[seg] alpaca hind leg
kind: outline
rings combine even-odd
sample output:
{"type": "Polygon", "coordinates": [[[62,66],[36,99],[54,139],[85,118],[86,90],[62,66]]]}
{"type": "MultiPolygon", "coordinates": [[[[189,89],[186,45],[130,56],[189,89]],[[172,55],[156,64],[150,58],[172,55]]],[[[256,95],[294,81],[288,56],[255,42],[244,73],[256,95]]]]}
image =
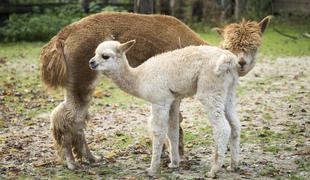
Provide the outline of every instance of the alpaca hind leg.
{"type": "Polygon", "coordinates": [[[85,157],[86,160],[90,163],[95,163],[97,160],[92,154],[89,148],[85,137],[84,131],[85,130],[81,129],[79,130],[78,131],[78,142],[79,140],[78,144],[77,142],[79,150],[81,153],[83,157],[85,157]]]}
{"type": "Polygon", "coordinates": [[[231,160],[230,166],[227,169],[230,171],[235,171],[238,167],[239,158],[240,144],[240,134],[241,128],[240,123],[235,107],[236,107],[235,102],[235,93],[232,93],[235,91],[229,91],[231,92],[227,98],[227,100],[225,109],[226,114],[225,114],[231,128],[231,133],[229,143],[230,141],[231,160]]]}
{"type": "Polygon", "coordinates": [[[67,166],[70,170],[74,170],[80,168],[79,164],[75,161],[75,159],[73,155],[72,148],[73,150],[72,146],[73,140],[71,135],[67,134],[65,137],[65,143],[64,147],[65,151],[65,155],[67,166]]]}
{"type": "Polygon", "coordinates": [[[54,140],[54,145],[58,155],[61,159],[64,159],[65,158],[64,149],[64,137],[66,133],[65,128],[66,130],[66,124],[65,107],[65,102],[61,102],[52,112],[50,118],[50,128],[52,136],[54,140]]]}
{"type": "Polygon", "coordinates": [[[73,129],[72,124],[74,119],[71,112],[67,107],[65,102],[63,102],[60,104],[52,111],[51,116],[51,128],[50,128],[55,142],[55,146],[59,156],[63,159],[65,159],[68,167],[70,169],[76,169],[78,166],[75,161],[74,157],[72,153],[72,142],[73,142],[71,133],[73,129]]]}
{"type": "Polygon", "coordinates": [[[89,118],[88,108],[91,101],[91,95],[93,91],[93,88],[89,87],[87,92],[86,90],[82,91],[77,91],[79,92],[83,92],[82,95],[81,95],[76,92],[69,89],[66,94],[68,103],[73,110],[72,112],[74,115],[74,127],[75,140],[73,144],[75,151],[80,158],[84,157],[85,159],[91,163],[96,162],[96,159],[92,154],[89,148],[86,140],[84,131],[86,124],[86,122],[89,118]]]}
{"type": "Polygon", "coordinates": [[[162,151],[164,141],[167,134],[168,128],[169,113],[170,109],[170,104],[165,106],[162,106],[153,104],[152,107],[152,115],[149,121],[151,131],[153,144],[152,142],[152,157],[151,164],[150,168],[147,169],[148,174],[152,176],[156,174],[156,173],[159,169],[160,163],[160,159],[162,151]]]}
{"type": "Polygon", "coordinates": [[[217,95],[213,96],[212,95],[208,97],[199,97],[200,100],[205,107],[205,109],[207,112],[212,126],[213,132],[213,136],[215,143],[215,148],[213,156],[213,163],[210,172],[206,175],[208,175],[208,177],[212,178],[216,177],[216,174],[219,170],[223,164],[225,156],[225,154],[231,131],[229,124],[226,118],[225,119],[224,108],[224,101],[221,95],[217,95]]]}
{"type": "MultiPolygon", "coordinates": [[[[183,138],[184,134],[183,129],[181,126],[182,120],[183,122],[183,117],[181,113],[179,113],[179,121],[178,119],[179,123],[179,146],[178,144],[179,148],[179,155],[181,158],[184,154],[184,136],[183,138]]],[[[163,146],[163,152],[167,152],[165,151],[169,152],[169,143],[170,142],[166,141],[163,146]]],[[[163,154],[164,156],[164,153],[163,154]]]]}
{"type": "Polygon", "coordinates": [[[174,168],[179,167],[180,158],[179,149],[179,112],[180,100],[175,100],[171,106],[170,112],[169,125],[168,132],[168,136],[170,147],[170,162],[169,166],[170,168],[174,168]]]}

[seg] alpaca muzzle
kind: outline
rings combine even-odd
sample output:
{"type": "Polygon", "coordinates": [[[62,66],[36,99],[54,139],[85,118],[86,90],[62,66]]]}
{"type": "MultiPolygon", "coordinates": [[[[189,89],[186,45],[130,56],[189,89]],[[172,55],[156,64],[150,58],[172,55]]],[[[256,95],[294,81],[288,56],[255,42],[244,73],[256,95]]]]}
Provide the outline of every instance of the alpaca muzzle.
{"type": "Polygon", "coordinates": [[[246,64],[246,60],[245,62],[244,58],[241,58],[239,62],[238,63],[240,66],[242,70],[246,64]]]}
{"type": "Polygon", "coordinates": [[[89,65],[90,69],[95,70],[96,68],[99,64],[96,63],[94,59],[92,59],[89,61],[89,65]]]}

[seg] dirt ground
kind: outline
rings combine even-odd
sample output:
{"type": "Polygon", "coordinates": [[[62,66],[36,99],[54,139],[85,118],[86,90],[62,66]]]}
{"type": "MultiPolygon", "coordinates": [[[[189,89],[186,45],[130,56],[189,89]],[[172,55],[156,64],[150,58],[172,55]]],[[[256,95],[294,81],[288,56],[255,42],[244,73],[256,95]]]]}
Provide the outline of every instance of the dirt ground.
{"type": "MultiPolygon", "coordinates": [[[[238,112],[242,124],[240,169],[235,173],[230,173],[223,168],[218,175],[218,179],[310,179],[310,57],[290,57],[271,60],[267,58],[261,60],[250,74],[240,80],[238,88],[238,112]]],[[[48,112],[42,112],[30,118],[24,117],[13,118],[10,114],[15,109],[8,103],[4,104],[7,93],[4,89],[0,99],[1,110],[0,153],[0,179],[12,178],[63,179],[144,179],[151,178],[146,175],[145,170],[150,163],[151,151],[147,128],[147,120],[150,114],[148,104],[140,104],[133,101],[125,106],[112,103],[107,103],[95,97],[91,110],[91,119],[86,130],[87,139],[94,155],[103,158],[102,162],[91,166],[83,163],[83,168],[77,171],[70,171],[57,159],[49,131],[49,125],[48,112]]],[[[181,109],[184,117],[183,125],[185,133],[186,152],[179,169],[167,169],[168,160],[166,157],[162,158],[162,164],[161,173],[154,179],[206,179],[205,175],[211,168],[211,155],[213,147],[212,131],[207,118],[203,111],[202,107],[194,97],[183,100],[181,109]]],[[[35,94],[35,98],[43,99],[40,105],[30,104],[25,104],[25,108],[39,109],[45,106],[56,106],[61,100],[53,100],[44,90],[28,90],[35,94]]],[[[227,166],[230,158],[228,150],[225,166],[227,166]]],[[[12,94],[18,97],[20,94],[12,94]]]]}

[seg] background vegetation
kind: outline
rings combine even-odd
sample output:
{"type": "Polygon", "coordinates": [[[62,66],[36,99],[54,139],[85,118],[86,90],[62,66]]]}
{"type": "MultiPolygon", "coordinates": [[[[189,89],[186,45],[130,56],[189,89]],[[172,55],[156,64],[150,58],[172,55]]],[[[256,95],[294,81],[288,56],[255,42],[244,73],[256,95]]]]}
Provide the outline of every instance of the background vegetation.
{"type": "MultiPolygon", "coordinates": [[[[76,21],[90,14],[103,11],[127,11],[125,6],[102,6],[102,1],[92,1],[89,5],[89,12],[85,13],[77,0],[60,0],[57,3],[68,3],[65,5],[43,8],[36,6],[30,12],[18,14],[10,14],[0,28],[0,179],[98,179],[102,178],[117,179],[148,179],[144,171],[149,164],[151,151],[149,138],[145,127],[149,113],[148,104],[121,91],[108,78],[103,78],[94,93],[94,99],[90,110],[91,118],[87,125],[86,134],[91,149],[97,157],[103,157],[103,161],[94,166],[86,166],[78,171],[69,171],[56,157],[49,129],[49,114],[63,99],[63,90],[48,91],[40,81],[38,57],[42,46],[65,25],[76,21]]],[[[310,63],[309,15],[272,12],[271,0],[249,1],[243,6],[245,10],[241,15],[247,19],[258,20],[272,13],[274,17],[263,37],[263,41],[256,67],[245,77],[241,78],[238,87],[238,111],[242,125],[241,144],[241,159],[240,170],[236,173],[230,173],[224,170],[219,175],[219,179],[309,179],[310,173],[309,139],[310,95],[309,89],[310,63]]],[[[160,177],[164,179],[205,179],[204,175],[210,168],[212,146],[213,142],[211,128],[200,105],[191,99],[186,99],[181,108],[184,119],[182,125],[185,131],[186,154],[180,169],[171,171],[167,167],[168,158],[163,158],[163,170],[160,177]]],[[[173,13],[193,28],[202,37],[215,46],[221,41],[219,37],[211,28],[217,26],[221,27],[227,23],[237,21],[232,8],[223,14],[219,0],[185,0],[181,13],[173,13]],[[208,2],[200,4],[198,12],[189,2],[203,2],[208,2]]],[[[15,5],[43,3],[38,0],[5,0],[15,5]]],[[[155,12],[172,13],[171,9],[158,8],[156,3],[155,12]]],[[[6,8],[2,0],[0,4],[0,11],[6,8]]],[[[44,3],[56,3],[55,0],[48,0],[44,3]]],[[[129,3],[133,0],[125,0],[121,3],[129,3]]],[[[165,0],[159,0],[155,2],[165,3],[165,0]]]]}
{"type": "MultiPolygon", "coordinates": [[[[90,14],[105,11],[132,11],[132,7],[124,6],[113,6],[106,4],[99,0],[95,1],[90,1],[87,8],[87,14],[77,0],[66,0],[60,1],[52,0],[46,1],[26,0],[10,0],[10,6],[15,7],[14,5],[22,6],[25,5],[29,6],[33,4],[35,6],[30,6],[30,12],[19,14],[10,14],[8,18],[0,27],[0,39],[5,42],[24,41],[47,41],[63,27],[84,17],[90,14]],[[47,6],[48,3],[55,4],[52,6],[47,6]],[[59,2],[63,3],[58,6],[59,2]]],[[[187,0],[178,1],[175,6],[169,6],[169,0],[161,0],[154,3],[154,9],[155,13],[161,13],[174,15],[188,24],[197,31],[202,32],[207,32],[210,27],[218,26],[222,26],[230,22],[236,21],[242,17],[252,20],[259,20],[265,16],[273,14],[275,18],[272,21],[272,27],[279,26],[284,33],[294,33],[294,36],[300,37],[310,27],[309,23],[304,23],[310,20],[309,15],[302,15],[297,13],[293,15],[289,13],[281,13],[281,15],[273,11],[272,7],[271,0],[252,1],[243,1],[242,12],[238,17],[234,16],[234,4],[223,4],[228,7],[224,11],[222,5],[218,0],[203,1],[201,0],[195,0],[191,1],[187,0]]],[[[111,0],[105,2],[116,2],[123,5],[133,3],[133,0],[111,0]]],[[[0,3],[0,12],[9,4],[0,3]]]]}

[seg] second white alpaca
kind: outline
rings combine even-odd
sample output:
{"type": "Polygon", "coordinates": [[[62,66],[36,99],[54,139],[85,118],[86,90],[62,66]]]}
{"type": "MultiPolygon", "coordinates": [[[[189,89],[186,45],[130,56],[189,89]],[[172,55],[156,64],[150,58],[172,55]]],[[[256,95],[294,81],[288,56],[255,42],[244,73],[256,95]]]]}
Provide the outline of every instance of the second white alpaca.
{"type": "Polygon", "coordinates": [[[215,177],[216,173],[222,165],[229,140],[232,151],[230,169],[235,169],[238,163],[239,155],[240,127],[240,123],[235,110],[235,102],[236,86],[238,78],[237,69],[238,65],[236,56],[230,52],[216,47],[206,46],[191,46],[158,55],[151,58],[141,65],[136,68],[131,68],[128,63],[125,53],[134,45],[135,41],[133,40],[122,44],[116,41],[104,41],[96,48],[95,55],[90,61],[90,68],[102,72],[110,78],[123,90],[128,93],[152,103],[152,115],[149,121],[153,138],[152,155],[151,165],[148,171],[150,175],[154,174],[159,169],[163,143],[167,136],[170,144],[170,158],[171,162],[168,167],[178,167],[180,160],[178,149],[179,129],[179,109],[181,100],[186,97],[196,95],[198,99],[203,105],[209,117],[212,126],[215,143],[214,161],[208,176],[215,177]]]}

